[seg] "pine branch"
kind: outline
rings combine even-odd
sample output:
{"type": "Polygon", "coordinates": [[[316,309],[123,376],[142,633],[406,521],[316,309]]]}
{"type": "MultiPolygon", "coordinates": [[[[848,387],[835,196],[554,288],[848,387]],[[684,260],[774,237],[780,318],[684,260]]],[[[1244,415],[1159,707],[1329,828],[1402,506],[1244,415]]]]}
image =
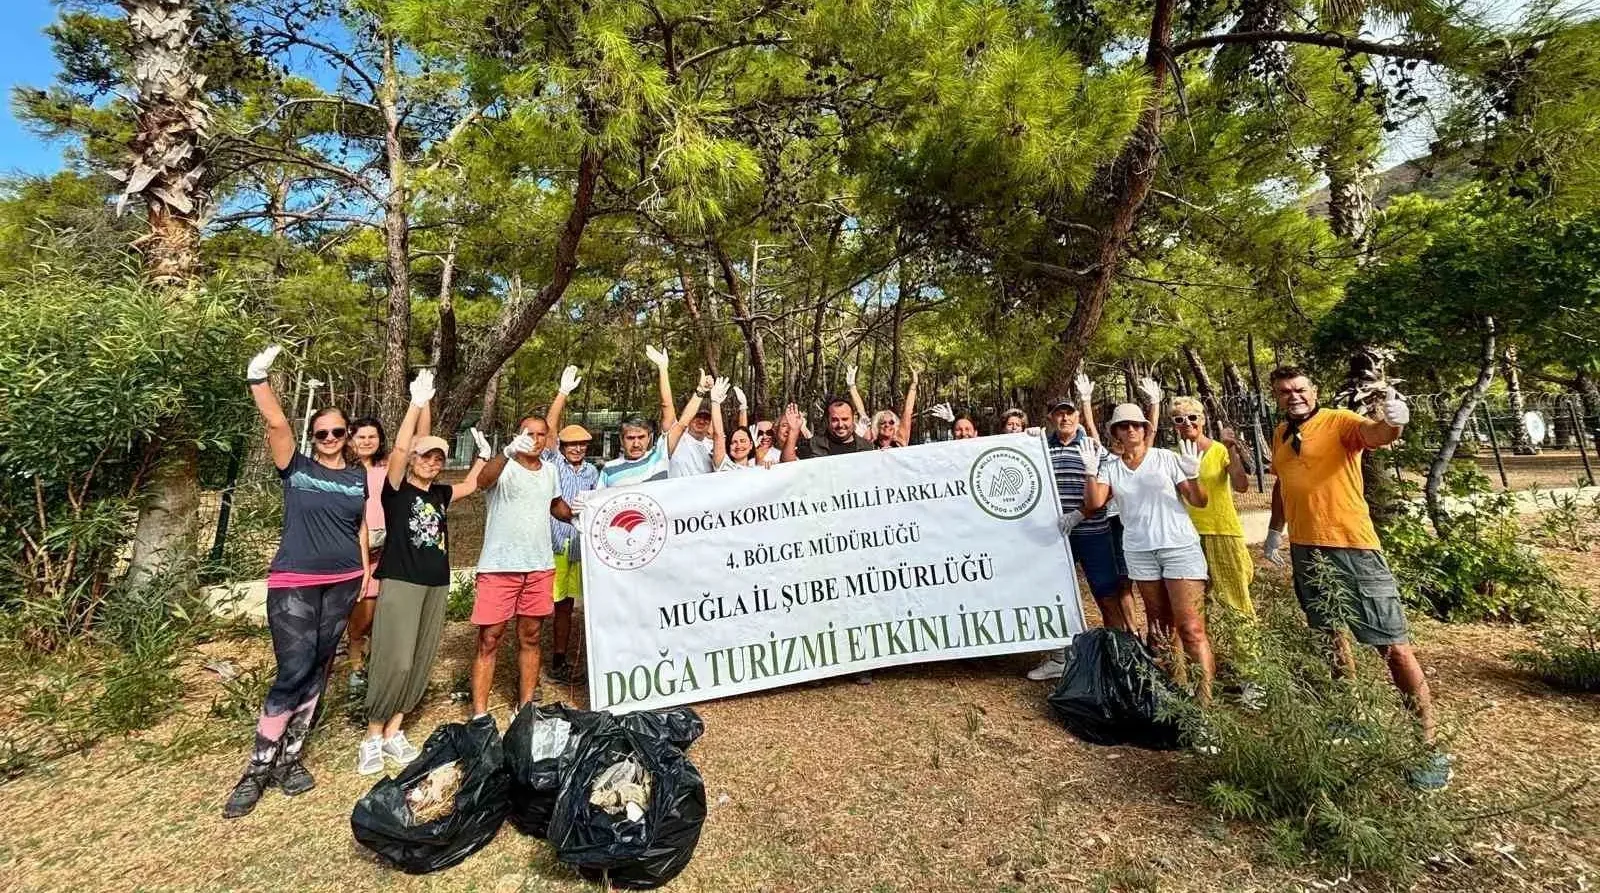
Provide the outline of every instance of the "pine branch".
{"type": "Polygon", "coordinates": [[[1175,55],[1227,45],[1281,42],[1320,46],[1393,58],[1416,59],[1432,63],[1441,62],[1441,50],[1436,46],[1409,44],[1388,44],[1331,32],[1320,33],[1279,30],[1214,34],[1183,41],[1172,45],[1171,52],[1175,55]]]}

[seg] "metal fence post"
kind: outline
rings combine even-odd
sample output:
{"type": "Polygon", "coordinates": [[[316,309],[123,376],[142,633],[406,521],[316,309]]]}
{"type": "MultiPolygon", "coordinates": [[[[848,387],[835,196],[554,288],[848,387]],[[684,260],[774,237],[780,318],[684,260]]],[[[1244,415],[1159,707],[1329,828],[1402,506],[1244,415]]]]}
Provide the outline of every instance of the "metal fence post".
{"type": "Polygon", "coordinates": [[[1586,431],[1577,410],[1578,398],[1571,398],[1568,403],[1568,407],[1573,429],[1589,486],[1595,486],[1595,478],[1587,451],[1586,438],[1590,436],[1590,432],[1586,431]]]}
{"type": "Polygon", "coordinates": [[[214,568],[220,565],[224,554],[230,522],[234,495],[241,472],[245,442],[241,437],[233,443],[227,471],[226,482],[220,493],[219,508],[212,546],[209,555],[209,562],[214,568]]]}
{"type": "Polygon", "coordinates": [[[1491,416],[1487,405],[1480,403],[1495,461],[1502,484],[1502,489],[1509,490],[1509,485],[1491,416]]]}

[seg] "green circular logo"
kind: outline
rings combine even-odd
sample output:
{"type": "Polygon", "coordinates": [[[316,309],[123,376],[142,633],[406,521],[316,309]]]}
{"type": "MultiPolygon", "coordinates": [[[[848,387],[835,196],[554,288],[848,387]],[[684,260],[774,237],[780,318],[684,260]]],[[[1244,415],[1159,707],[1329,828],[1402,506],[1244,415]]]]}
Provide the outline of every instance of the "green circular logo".
{"type": "Polygon", "coordinates": [[[1008,447],[998,447],[984,452],[974,460],[969,473],[969,491],[976,504],[988,514],[1002,520],[1015,520],[1027,515],[1037,504],[1043,488],[1043,477],[1031,459],[1021,451],[1008,447]]]}

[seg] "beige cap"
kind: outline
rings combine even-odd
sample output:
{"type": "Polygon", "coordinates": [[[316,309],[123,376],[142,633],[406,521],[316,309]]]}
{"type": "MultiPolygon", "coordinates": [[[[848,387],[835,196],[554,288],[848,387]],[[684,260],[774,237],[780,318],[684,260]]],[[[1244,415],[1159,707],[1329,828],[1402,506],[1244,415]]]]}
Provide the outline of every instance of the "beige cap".
{"type": "Polygon", "coordinates": [[[569,443],[588,442],[592,440],[590,433],[580,425],[570,423],[558,432],[557,439],[559,443],[569,443]]]}
{"type": "Polygon", "coordinates": [[[1148,426],[1149,422],[1138,405],[1131,403],[1124,403],[1116,406],[1107,427],[1112,429],[1119,424],[1132,423],[1148,426]]]}
{"type": "Polygon", "coordinates": [[[447,458],[449,454],[449,443],[444,439],[437,436],[425,436],[416,440],[412,448],[412,452],[417,455],[423,455],[434,450],[442,451],[447,458]]]}

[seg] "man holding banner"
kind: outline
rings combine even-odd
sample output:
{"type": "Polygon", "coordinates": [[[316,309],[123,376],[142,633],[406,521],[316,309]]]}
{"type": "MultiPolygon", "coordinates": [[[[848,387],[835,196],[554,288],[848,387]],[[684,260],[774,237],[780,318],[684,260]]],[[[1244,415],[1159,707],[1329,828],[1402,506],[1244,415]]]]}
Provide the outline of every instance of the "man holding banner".
{"type": "Polygon", "coordinates": [[[583,518],[591,707],[619,712],[689,703],[890,666],[1060,648],[1084,627],[1072,569],[1057,526],[1059,512],[1047,454],[1039,438],[1006,435],[881,451],[853,451],[827,462],[788,462],[761,474],[664,481],[648,488],[598,491],[589,499],[583,518]]]}

